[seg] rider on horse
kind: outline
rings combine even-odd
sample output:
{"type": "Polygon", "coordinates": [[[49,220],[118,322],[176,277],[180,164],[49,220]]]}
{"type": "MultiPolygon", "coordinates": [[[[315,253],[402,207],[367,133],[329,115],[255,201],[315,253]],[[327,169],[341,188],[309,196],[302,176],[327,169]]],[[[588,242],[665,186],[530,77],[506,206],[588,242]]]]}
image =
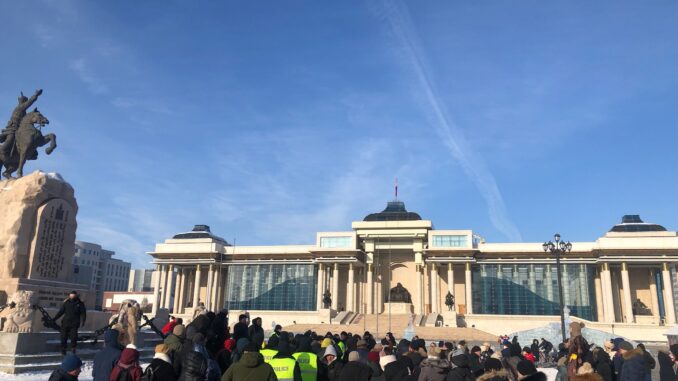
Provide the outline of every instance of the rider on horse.
{"type": "Polygon", "coordinates": [[[6,128],[0,133],[0,142],[4,142],[0,147],[0,160],[7,162],[12,154],[12,150],[14,147],[15,137],[15,133],[19,126],[22,119],[26,116],[26,112],[33,104],[42,93],[42,89],[40,89],[30,98],[26,98],[22,92],[18,100],[18,104],[14,110],[6,128]]]}

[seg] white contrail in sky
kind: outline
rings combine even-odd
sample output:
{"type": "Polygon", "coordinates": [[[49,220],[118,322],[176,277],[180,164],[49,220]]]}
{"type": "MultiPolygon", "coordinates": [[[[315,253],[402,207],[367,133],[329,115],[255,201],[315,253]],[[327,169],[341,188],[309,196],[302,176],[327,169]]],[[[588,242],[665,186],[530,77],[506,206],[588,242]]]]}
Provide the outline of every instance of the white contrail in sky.
{"type": "Polygon", "coordinates": [[[428,66],[424,55],[421,51],[417,33],[412,23],[406,6],[398,1],[382,0],[380,9],[392,32],[400,46],[408,68],[412,70],[423,93],[426,103],[431,108],[428,112],[435,130],[452,155],[461,166],[466,174],[476,186],[487,203],[488,211],[492,224],[508,238],[514,241],[521,241],[521,234],[515,225],[508,216],[502,195],[497,185],[494,177],[481,158],[472,149],[464,136],[462,129],[448,117],[440,101],[434,86],[430,80],[428,66]]]}

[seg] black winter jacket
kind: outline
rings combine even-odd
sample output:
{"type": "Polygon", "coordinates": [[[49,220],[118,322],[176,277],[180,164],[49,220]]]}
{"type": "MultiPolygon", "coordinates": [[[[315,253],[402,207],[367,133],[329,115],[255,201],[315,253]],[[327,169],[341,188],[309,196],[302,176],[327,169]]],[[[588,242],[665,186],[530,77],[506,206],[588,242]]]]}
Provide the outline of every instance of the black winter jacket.
{"type": "Polygon", "coordinates": [[[86,309],[84,303],[77,297],[73,299],[69,298],[65,300],[60,309],[53,319],[55,321],[63,316],[61,326],[70,327],[79,327],[85,323],[86,319],[86,309]]]}
{"type": "Polygon", "coordinates": [[[150,381],[177,381],[178,378],[171,363],[169,363],[159,358],[154,358],[144,371],[145,374],[150,371],[154,374],[150,381]]]}
{"type": "Polygon", "coordinates": [[[474,381],[475,378],[470,368],[469,364],[469,360],[468,356],[464,354],[461,354],[456,356],[452,357],[451,362],[455,367],[451,369],[447,376],[446,381],[474,381]]]}
{"type": "Polygon", "coordinates": [[[207,381],[208,364],[207,360],[200,352],[193,351],[185,353],[182,359],[181,372],[179,379],[179,381],[207,381]]]}
{"type": "Polygon", "coordinates": [[[369,381],[372,376],[372,369],[368,365],[363,363],[359,361],[350,361],[344,365],[339,378],[340,381],[369,381]]]}
{"type": "Polygon", "coordinates": [[[77,377],[72,376],[68,374],[64,371],[60,369],[56,369],[50,376],[49,381],[78,381],[77,377]]]}

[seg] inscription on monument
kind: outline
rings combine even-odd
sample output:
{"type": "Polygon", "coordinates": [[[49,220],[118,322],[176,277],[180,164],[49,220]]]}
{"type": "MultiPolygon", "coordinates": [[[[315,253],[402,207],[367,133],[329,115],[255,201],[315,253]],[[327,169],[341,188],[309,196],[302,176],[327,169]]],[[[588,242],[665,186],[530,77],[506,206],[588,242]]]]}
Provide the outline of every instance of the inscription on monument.
{"type": "Polygon", "coordinates": [[[74,214],[69,204],[64,199],[54,199],[49,201],[38,209],[38,219],[36,231],[32,246],[33,250],[31,257],[31,276],[35,278],[44,279],[58,279],[64,268],[65,261],[64,250],[64,245],[66,238],[74,234],[75,227],[74,214]]]}

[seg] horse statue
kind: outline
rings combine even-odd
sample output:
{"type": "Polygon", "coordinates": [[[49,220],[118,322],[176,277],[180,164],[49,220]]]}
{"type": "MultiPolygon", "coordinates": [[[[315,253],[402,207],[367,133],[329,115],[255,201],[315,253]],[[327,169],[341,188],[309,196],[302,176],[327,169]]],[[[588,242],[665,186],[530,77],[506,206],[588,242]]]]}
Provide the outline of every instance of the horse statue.
{"type": "Polygon", "coordinates": [[[27,160],[36,160],[38,156],[37,148],[44,146],[50,142],[50,146],[44,151],[49,155],[56,147],[56,135],[52,133],[46,135],[42,135],[41,128],[50,123],[49,120],[38,111],[37,106],[34,110],[28,113],[22,118],[19,126],[15,133],[15,142],[8,160],[4,162],[0,161],[0,167],[4,166],[5,170],[2,175],[7,179],[11,178],[13,173],[16,172],[18,177],[23,177],[23,168],[27,160]],[[36,124],[40,128],[35,128],[36,124]]]}

